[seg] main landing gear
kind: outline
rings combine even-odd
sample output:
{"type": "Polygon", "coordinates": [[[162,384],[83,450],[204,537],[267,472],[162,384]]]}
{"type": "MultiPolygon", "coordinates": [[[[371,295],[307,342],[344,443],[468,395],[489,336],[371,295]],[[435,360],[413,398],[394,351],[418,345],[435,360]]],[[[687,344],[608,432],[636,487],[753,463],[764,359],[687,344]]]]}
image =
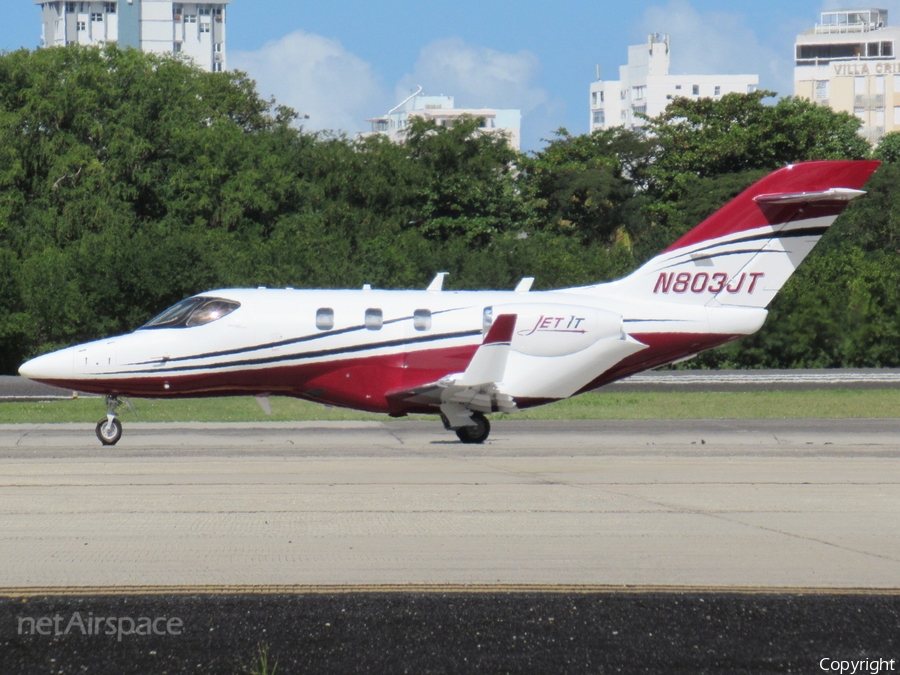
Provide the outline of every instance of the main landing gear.
{"type": "MultiPolygon", "coordinates": [[[[467,444],[479,444],[484,442],[488,437],[490,433],[490,425],[489,421],[483,413],[477,411],[472,413],[470,425],[457,428],[454,430],[460,441],[467,444]]],[[[446,416],[442,413],[441,417],[446,429],[452,429],[446,416]]]]}
{"type": "Polygon", "coordinates": [[[122,425],[118,419],[117,410],[121,403],[116,396],[106,396],[107,414],[106,418],[100,420],[96,426],[96,435],[103,445],[110,446],[115,445],[121,437],[122,433],[122,425]]]}

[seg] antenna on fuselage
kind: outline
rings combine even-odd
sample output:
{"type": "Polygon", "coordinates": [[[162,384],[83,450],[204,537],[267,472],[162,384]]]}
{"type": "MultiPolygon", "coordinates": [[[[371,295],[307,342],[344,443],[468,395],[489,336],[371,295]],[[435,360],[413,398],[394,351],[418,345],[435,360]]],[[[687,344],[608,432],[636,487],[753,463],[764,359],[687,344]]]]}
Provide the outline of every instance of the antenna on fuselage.
{"type": "Polygon", "coordinates": [[[446,272],[438,272],[432,281],[429,285],[426,290],[429,291],[441,291],[442,289],[444,278],[450,273],[446,272]]]}

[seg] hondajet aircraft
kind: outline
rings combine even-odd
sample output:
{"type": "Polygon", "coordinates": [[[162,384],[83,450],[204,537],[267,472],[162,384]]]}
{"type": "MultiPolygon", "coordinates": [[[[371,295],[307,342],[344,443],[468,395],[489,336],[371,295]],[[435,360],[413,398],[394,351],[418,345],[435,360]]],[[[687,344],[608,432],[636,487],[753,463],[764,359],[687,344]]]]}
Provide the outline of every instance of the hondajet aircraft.
{"type": "Polygon", "coordinates": [[[223,289],[202,293],[179,302],[132,333],[70,347],[30,360],[19,368],[22,376],[52,385],[106,396],[107,416],[96,425],[101,442],[114,445],[123,433],[116,411],[123,396],[158,398],[285,395],[343,407],[398,416],[414,413],[438,414],[463,443],[482,443],[491,431],[486,412],[507,413],[573,396],[641,371],[670,363],[759,330],[767,316],[766,306],[840,213],[878,167],[878,161],[820,161],[791,164],[763,178],[629,276],[610,283],[531,293],[531,279],[523,279],[514,291],[442,291],[442,273],[424,291],[372,290],[223,289]]]}

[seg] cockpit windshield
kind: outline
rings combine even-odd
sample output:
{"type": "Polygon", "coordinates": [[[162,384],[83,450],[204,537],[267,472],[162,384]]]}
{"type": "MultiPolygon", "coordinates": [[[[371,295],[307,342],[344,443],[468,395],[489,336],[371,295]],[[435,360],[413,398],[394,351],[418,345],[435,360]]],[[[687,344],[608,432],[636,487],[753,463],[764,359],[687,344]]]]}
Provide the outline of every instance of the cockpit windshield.
{"type": "Polygon", "coordinates": [[[221,298],[199,296],[185,299],[166,310],[141,327],[141,329],[170,328],[181,328],[198,326],[213,322],[231,313],[240,307],[240,303],[221,298]]]}

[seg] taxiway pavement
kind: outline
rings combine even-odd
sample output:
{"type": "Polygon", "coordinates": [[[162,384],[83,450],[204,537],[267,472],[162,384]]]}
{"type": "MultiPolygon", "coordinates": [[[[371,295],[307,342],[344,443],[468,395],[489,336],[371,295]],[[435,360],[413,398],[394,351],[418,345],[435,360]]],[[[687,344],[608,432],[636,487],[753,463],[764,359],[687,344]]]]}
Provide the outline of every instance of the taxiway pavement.
{"type": "Polygon", "coordinates": [[[124,437],[114,449],[100,446],[90,425],[0,425],[0,588],[368,584],[540,584],[798,588],[897,588],[900,574],[900,420],[685,421],[498,422],[484,446],[462,445],[436,422],[409,421],[338,423],[126,424],[124,437]]]}

